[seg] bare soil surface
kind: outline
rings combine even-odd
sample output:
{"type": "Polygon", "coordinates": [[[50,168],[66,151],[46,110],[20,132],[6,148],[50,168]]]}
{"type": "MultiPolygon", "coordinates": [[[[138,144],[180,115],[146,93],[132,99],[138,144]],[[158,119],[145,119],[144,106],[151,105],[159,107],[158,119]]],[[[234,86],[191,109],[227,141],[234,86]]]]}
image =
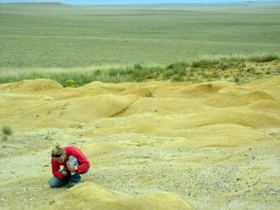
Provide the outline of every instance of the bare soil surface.
{"type": "Polygon", "coordinates": [[[269,78],[241,85],[224,81],[195,84],[184,82],[159,82],[108,84],[95,82],[79,88],[65,88],[51,80],[37,80],[6,84],[0,84],[0,125],[9,125],[14,133],[5,140],[0,140],[0,209],[69,209],[74,208],[92,209],[194,209],[198,210],[215,209],[279,209],[280,197],[280,76],[269,78]],[[50,152],[56,140],[65,145],[73,145],[79,147],[89,159],[91,167],[88,173],[82,176],[82,183],[72,188],[64,187],[52,190],[48,185],[48,180],[52,177],[50,152]]]}

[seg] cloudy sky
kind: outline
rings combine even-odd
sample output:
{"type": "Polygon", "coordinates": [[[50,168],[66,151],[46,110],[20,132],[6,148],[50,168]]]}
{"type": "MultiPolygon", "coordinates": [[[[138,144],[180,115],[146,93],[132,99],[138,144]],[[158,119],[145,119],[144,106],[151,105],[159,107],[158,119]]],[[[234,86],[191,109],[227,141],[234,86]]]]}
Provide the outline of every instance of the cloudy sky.
{"type": "MultiPolygon", "coordinates": [[[[58,2],[70,4],[74,4],[93,5],[101,5],[120,4],[139,4],[158,3],[207,3],[226,2],[248,2],[249,0],[0,0],[0,3],[6,3],[25,2],[58,2]]],[[[250,0],[251,1],[280,1],[280,0],[250,0]]]]}

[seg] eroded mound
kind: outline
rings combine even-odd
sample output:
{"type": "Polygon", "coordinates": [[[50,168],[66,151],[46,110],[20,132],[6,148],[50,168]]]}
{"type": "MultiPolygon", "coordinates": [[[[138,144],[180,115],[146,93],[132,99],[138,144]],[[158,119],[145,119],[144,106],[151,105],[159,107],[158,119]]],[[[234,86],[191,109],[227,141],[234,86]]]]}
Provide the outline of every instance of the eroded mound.
{"type": "Polygon", "coordinates": [[[56,90],[60,90],[64,87],[62,85],[57,82],[53,81],[55,80],[43,79],[39,79],[35,80],[26,80],[9,84],[3,84],[0,86],[0,90],[10,91],[25,92],[36,92],[45,91],[56,90]]]}
{"type": "Polygon", "coordinates": [[[92,209],[105,210],[171,210],[191,210],[192,208],[188,201],[179,196],[172,193],[164,192],[157,192],[140,195],[133,196],[122,193],[108,189],[103,188],[96,184],[89,182],[84,183],[76,186],[64,193],[57,197],[53,200],[49,202],[49,206],[43,208],[48,209],[53,209],[57,210],[61,209],[83,209],[88,210],[92,209]]]}
{"type": "Polygon", "coordinates": [[[1,183],[0,208],[7,209],[117,209],[152,209],[163,210],[191,209],[188,200],[195,209],[277,209],[277,199],[280,191],[279,176],[280,105],[280,75],[271,78],[242,85],[223,81],[194,84],[187,82],[153,81],[145,83],[131,83],[109,84],[94,82],[79,88],[63,88],[56,82],[49,80],[24,81],[10,84],[0,84],[0,125],[9,125],[14,132],[5,141],[1,141],[0,149],[1,183]],[[79,147],[88,158],[92,166],[88,173],[82,176],[82,183],[69,190],[67,187],[56,189],[49,188],[48,181],[51,177],[50,154],[53,144],[58,140],[64,145],[74,145],[79,147]]]}

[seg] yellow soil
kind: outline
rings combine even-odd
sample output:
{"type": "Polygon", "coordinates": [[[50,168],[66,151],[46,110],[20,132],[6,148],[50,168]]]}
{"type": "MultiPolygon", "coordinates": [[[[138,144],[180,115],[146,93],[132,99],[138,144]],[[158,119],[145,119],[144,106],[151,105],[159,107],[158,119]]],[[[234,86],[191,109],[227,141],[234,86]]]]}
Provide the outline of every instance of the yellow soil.
{"type": "Polygon", "coordinates": [[[106,84],[95,82],[79,88],[64,88],[53,80],[24,81],[8,84],[0,84],[0,125],[10,125],[14,133],[5,141],[0,139],[0,209],[115,209],[144,209],[171,209],[279,209],[280,193],[280,75],[241,85],[224,81],[195,84],[184,82],[177,83],[165,82],[106,84]],[[92,165],[90,171],[82,177],[82,183],[71,188],[50,189],[47,182],[51,178],[50,151],[56,139],[64,145],[76,145],[85,153],[92,165]]]}

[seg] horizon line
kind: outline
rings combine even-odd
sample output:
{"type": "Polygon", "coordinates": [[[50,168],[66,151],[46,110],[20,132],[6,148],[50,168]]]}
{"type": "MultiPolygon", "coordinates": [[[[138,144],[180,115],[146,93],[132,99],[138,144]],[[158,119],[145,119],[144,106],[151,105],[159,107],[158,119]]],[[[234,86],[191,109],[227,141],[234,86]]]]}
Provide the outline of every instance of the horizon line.
{"type": "Polygon", "coordinates": [[[224,1],[220,1],[218,0],[214,2],[165,2],[150,2],[152,3],[146,2],[141,3],[139,2],[134,2],[136,3],[131,2],[125,3],[126,2],[116,3],[108,3],[110,4],[104,3],[86,3],[80,2],[82,3],[78,3],[75,1],[74,3],[68,2],[63,1],[65,0],[59,1],[34,1],[29,1],[4,1],[0,1],[1,4],[58,4],[71,5],[90,6],[109,6],[128,5],[126,6],[133,5],[165,5],[192,4],[205,4],[203,5],[210,4],[242,4],[261,3],[275,3],[280,2],[280,0],[271,0],[267,1],[263,0],[236,0],[230,1],[232,0],[224,1]]]}

